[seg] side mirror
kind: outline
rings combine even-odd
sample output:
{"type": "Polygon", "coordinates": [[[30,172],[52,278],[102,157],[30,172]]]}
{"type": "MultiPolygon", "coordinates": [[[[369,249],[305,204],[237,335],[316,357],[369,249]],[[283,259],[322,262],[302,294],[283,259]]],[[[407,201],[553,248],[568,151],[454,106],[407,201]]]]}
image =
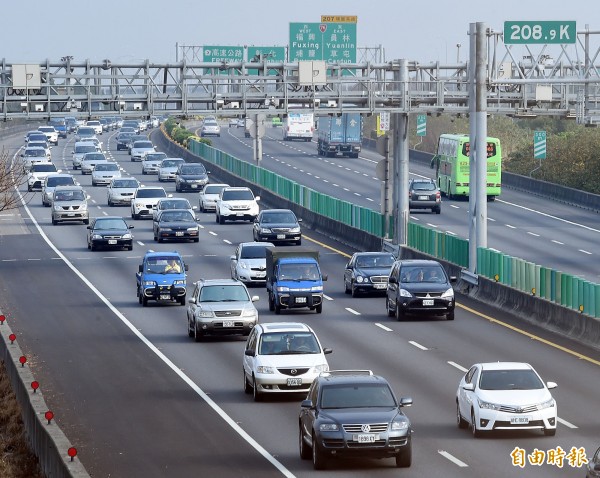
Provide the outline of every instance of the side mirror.
{"type": "Polygon", "coordinates": [[[132,225],[128,225],[128,229],[132,229],[135,227],[132,225]]]}
{"type": "Polygon", "coordinates": [[[254,350],[248,349],[246,349],[244,353],[246,355],[244,356],[249,356],[253,357],[256,356],[254,350]]]}
{"type": "Polygon", "coordinates": [[[330,348],[324,348],[323,351],[324,354],[330,354],[334,351],[330,348]]]}
{"type": "Polygon", "coordinates": [[[413,403],[413,399],[410,397],[401,397],[400,400],[400,406],[404,407],[408,407],[412,405],[413,403]]]}
{"type": "Polygon", "coordinates": [[[326,281],[328,280],[328,276],[327,274],[323,274],[322,277],[322,281],[326,281]]]}
{"type": "Polygon", "coordinates": [[[260,201],[260,196],[256,196],[255,199],[256,201],[260,201]]]}
{"type": "Polygon", "coordinates": [[[184,266],[184,270],[187,272],[189,269],[189,267],[186,263],[184,266]]]}
{"type": "Polygon", "coordinates": [[[554,382],[549,381],[546,385],[548,389],[552,389],[557,388],[557,384],[554,382]]]}
{"type": "Polygon", "coordinates": [[[475,386],[474,385],[473,383],[466,383],[463,387],[464,390],[469,391],[474,391],[475,386]]]}
{"type": "Polygon", "coordinates": [[[231,255],[230,258],[230,260],[235,260],[236,258],[236,256],[235,255],[231,255]]]}
{"type": "Polygon", "coordinates": [[[301,220],[303,219],[299,218],[297,219],[298,223],[301,223],[303,221],[301,220]]]}
{"type": "Polygon", "coordinates": [[[195,304],[196,303],[196,299],[194,298],[189,298],[188,301],[188,303],[193,304],[195,304]]]}
{"type": "Polygon", "coordinates": [[[393,284],[397,284],[398,282],[396,277],[394,276],[390,276],[388,280],[388,283],[393,284]]]}
{"type": "Polygon", "coordinates": [[[86,228],[86,229],[91,230],[92,228],[92,227],[88,225],[86,228]]]}
{"type": "Polygon", "coordinates": [[[259,300],[259,296],[257,295],[253,296],[252,296],[251,300],[253,301],[251,302],[257,302],[259,300]]]}
{"type": "Polygon", "coordinates": [[[313,406],[312,400],[310,400],[306,399],[301,402],[301,408],[306,408],[310,409],[314,407],[313,406]]]}

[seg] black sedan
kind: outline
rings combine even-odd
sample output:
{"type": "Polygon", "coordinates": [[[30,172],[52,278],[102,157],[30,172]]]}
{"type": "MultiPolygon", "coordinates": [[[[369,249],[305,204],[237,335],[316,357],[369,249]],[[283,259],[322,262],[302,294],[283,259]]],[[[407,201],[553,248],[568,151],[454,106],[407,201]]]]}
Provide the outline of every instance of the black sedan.
{"type": "Polygon", "coordinates": [[[93,251],[100,248],[114,248],[132,250],[133,246],[133,236],[130,231],[134,226],[128,225],[122,217],[116,216],[108,216],[91,219],[91,224],[87,226],[87,248],[93,251]]]}
{"type": "Polygon", "coordinates": [[[127,150],[128,149],[128,145],[131,138],[135,134],[132,132],[125,132],[117,134],[116,139],[116,143],[117,151],[123,150],[127,150]]]}
{"type": "Polygon", "coordinates": [[[253,233],[254,241],[265,241],[274,243],[281,242],[293,242],[300,246],[302,236],[300,226],[301,219],[297,219],[294,213],[288,209],[270,209],[261,211],[255,220],[253,226],[253,233]]]}
{"type": "Polygon", "coordinates": [[[176,192],[191,191],[198,191],[202,190],[209,180],[208,173],[203,165],[198,163],[194,164],[184,163],[179,166],[176,173],[175,182],[176,192]]]}
{"type": "Polygon", "coordinates": [[[380,292],[385,293],[387,288],[388,277],[395,259],[392,253],[372,252],[358,252],[354,254],[346,265],[344,273],[344,290],[346,294],[351,293],[352,297],[356,297],[360,293],[380,292]]]}
{"type": "Polygon", "coordinates": [[[199,227],[192,213],[187,210],[162,210],[153,221],[153,226],[154,240],[160,242],[164,240],[191,240],[195,242],[199,242],[199,227]]]}

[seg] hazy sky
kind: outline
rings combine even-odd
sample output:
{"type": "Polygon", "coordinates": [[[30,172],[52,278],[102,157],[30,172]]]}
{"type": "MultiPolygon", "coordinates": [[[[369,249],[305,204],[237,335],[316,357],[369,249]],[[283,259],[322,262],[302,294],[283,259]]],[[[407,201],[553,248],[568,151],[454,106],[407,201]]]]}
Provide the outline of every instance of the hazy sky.
{"type": "Polygon", "coordinates": [[[55,3],[38,0],[7,1],[2,7],[4,20],[0,33],[0,58],[10,63],[38,63],[46,60],[57,61],[64,56],[73,56],[76,61],[109,59],[114,63],[136,62],[148,59],[151,63],[176,62],[176,44],[189,46],[218,45],[237,45],[286,46],[289,42],[289,22],[319,22],[321,15],[358,15],[357,35],[359,47],[383,46],[387,60],[404,58],[425,63],[436,61],[455,63],[457,56],[457,43],[461,44],[460,57],[463,62],[467,56],[469,22],[480,22],[497,31],[502,31],[504,20],[575,20],[579,32],[588,23],[591,30],[600,30],[600,16],[594,1],[565,0],[426,0],[406,2],[401,0],[211,0],[99,0],[60,0],[55,3]]]}

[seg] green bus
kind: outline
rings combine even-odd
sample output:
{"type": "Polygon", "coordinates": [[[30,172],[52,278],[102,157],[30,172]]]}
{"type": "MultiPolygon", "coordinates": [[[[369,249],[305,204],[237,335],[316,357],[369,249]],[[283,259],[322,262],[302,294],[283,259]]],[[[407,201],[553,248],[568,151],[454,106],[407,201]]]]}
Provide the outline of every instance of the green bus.
{"type": "MultiPolygon", "coordinates": [[[[469,157],[470,147],[469,136],[464,134],[442,134],[439,139],[437,153],[432,159],[431,167],[436,169],[436,180],[440,191],[450,199],[469,195],[469,181],[470,174],[469,157]]],[[[486,193],[488,201],[492,201],[501,193],[501,146],[498,138],[487,137],[487,170],[486,193]]]]}

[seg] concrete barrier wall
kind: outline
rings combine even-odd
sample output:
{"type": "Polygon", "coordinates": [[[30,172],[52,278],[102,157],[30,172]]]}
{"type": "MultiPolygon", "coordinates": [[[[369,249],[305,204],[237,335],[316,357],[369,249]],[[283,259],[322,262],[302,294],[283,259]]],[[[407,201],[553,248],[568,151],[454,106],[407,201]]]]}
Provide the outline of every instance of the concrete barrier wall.
{"type": "Polygon", "coordinates": [[[19,360],[23,353],[18,344],[18,339],[12,344],[9,338],[13,332],[6,320],[0,327],[0,355],[20,407],[26,434],[33,451],[39,460],[40,466],[45,476],[55,478],[89,478],[90,476],[76,456],[72,462],[67,451],[73,446],[53,419],[49,424],[44,415],[49,409],[44,400],[43,394],[44,384],[41,384],[35,393],[31,385],[35,379],[27,363],[22,366],[19,360]]]}

